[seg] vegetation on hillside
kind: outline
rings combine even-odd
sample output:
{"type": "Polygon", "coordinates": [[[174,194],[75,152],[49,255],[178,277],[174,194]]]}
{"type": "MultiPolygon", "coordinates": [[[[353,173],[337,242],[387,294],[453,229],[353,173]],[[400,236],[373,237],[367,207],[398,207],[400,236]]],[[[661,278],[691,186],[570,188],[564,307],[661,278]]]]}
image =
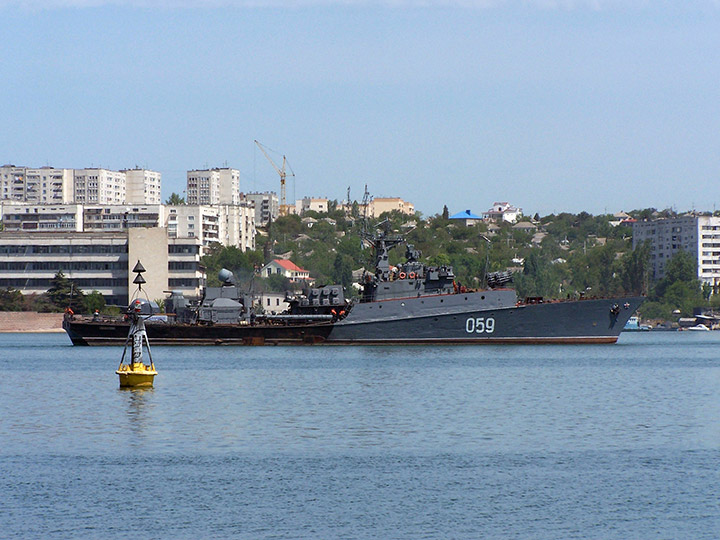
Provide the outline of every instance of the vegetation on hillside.
{"type": "MultiPolygon", "coordinates": [[[[511,270],[519,297],[573,298],[583,296],[644,294],[649,297],[642,309],[644,316],[669,319],[677,309],[684,315],[690,315],[694,306],[718,305],[719,301],[701,288],[695,272],[696,263],[690,254],[680,253],[668,264],[666,277],[658,283],[651,283],[650,246],[646,244],[632,249],[632,228],[626,225],[611,226],[612,216],[563,213],[534,218],[536,230],[529,232],[519,230],[509,223],[499,223],[491,231],[485,222],[469,228],[448,218],[446,206],[442,213],[425,219],[394,212],[381,216],[391,231],[405,235],[407,241],[422,252],[424,262],[433,265],[453,265],[459,283],[472,288],[482,287],[486,272],[511,270]]],[[[308,213],[316,222],[306,223],[297,215],[279,217],[257,241],[258,251],[228,257],[234,248],[217,248],[203,260],[211,281],[221,267],[230,268],[245,283],[254,274],[253,270],[273,258],[288,258],[309,271],[319,284],[340,283],[349,288],[353,270],[372,268],[372,249],[362,245],[362,220],[335,209],[335,204],[327,214],[308,213]]],[[[256,289],[283,290],[291,285],[283,278],[274,275],[270,280],[254,278],[253,285],[256,289]]],[[[637,219],[654,219],[675,216],[671,210],[642,209],[629,213],[637,219]]],[[[397,248],[390,253],[390,264],[397,264],[404,259],[404,249],[397,248]]]]}
{"type": "MultiPolygon", "coordinates": [[[[563,213],[534,218],[535,229],[528,232],[506,223],[468,227],[447,218],[449,213],[444,206],[442,213],[423,219],[421,215],[410,216],[396,212],[385,214],[374,224],[384,220],[388,230],[404,235],[408,243],[422,252],[422,261],[430,265],[453,265],[459,284],[472,288],[482,287],[486,272],[511,271],[519,297],[568,298],[625,294],[647,294],[648,300],[642,307],[643,317],[669,319],[675,314],[690,315],[694,306],[720,306],[720,299],[701,286],[696,274],[696,261],[689,253],[680,252],[666,264],[666,277],[654,284],[650,278],[650,247],[647,243],[632,249],[632,229],[627,225],[611,226],[612,216],[563,213]]],[[[356,293],[352,285],[354,271],[373,268],[373,251],[361,241],[364,224],[356,205],[349,216],[332,202],[327,213],[309,212],[302,218],[294,214],[278,218],[256,237],[257,251],[242,252],[239,248],[214,245],[202,259],[211,287],[219,284],[217,276],[221,268],[231,269],[239,286],[257,291],[282,291],[294,287],[282,275],[260,278],[257,271],[273,258],[287,258],[308,271],[318,284],[341,283],[350,296],[356,293]]],[[[46,294],[24,296],[11,288],[0,292],[0,310],[61,310],[69,306],[81,313],[103,308],[104,300],[98,292],[84,294],[59,271],[46,294]]],[[[642,209],[629,213],[638,220],[675,216],[671,210],[642,209]]],[[[396,264],[404,260],[405,250],[400,246],[390,252],[390,264],[396,264]]]]}

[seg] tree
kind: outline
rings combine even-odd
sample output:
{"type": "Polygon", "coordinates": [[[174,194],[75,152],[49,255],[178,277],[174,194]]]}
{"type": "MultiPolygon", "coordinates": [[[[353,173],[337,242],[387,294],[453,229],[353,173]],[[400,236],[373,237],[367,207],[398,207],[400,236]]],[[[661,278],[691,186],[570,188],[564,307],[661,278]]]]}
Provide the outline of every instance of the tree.
{"type": "Polygon", "coordinates": [[[51,282],[51,286],[46,293],[46,294],[56,309],[61,310],[70,307],[74,312],[79,312],[84,308],[83,301],[84,293],[79,288],[75,286],[73,282],[65,276],[62,270],[58,270],[51,282]]]}
{"type": "Polygon", "coordinates": [[[663,297],[670,286],[677,282],[683,282],[687,283],[699,291],[700,286],[697,277],[697,261],[693,256],[684,251],[678,251],[673,256],[665,265],[665,276],[655,285],[655,297],[663,297]]]}
{"type": "Polygon", "coordinates": [[[446,205],[445,206],[444,204],[442,213],[442,217],[444,220],[448,220],[449,218],[449,211],[446,205]]]}
{"type": "Polygon", "coordinates": [[[101,293],[94,289],[92,292],[84,296],[83,303],[84,311],[87,313],[92,313],[96,310],[101,311],[105,308],[106,302],[104,297],[101,293]]]}
{"type": "Polygon", "coordinates": [[[185,198],[174,192],[173,192],[168,199],[167,199],[165,204],[170,205],[182,205],[186,204],[185,198]]]}
{"type": "Polygon", "coordinates": [[[15,289],[8,287],[8,288],[0,291],[0,311],[23,311],[24,299],[22,293],[15,289]]]}
{"type": "Polygon", "coordinates": [[[333,282],[341,284],[346,290],[352,285],[352,260],[349,256],[338,253],[335,258],[333,268],[333,282]]]}

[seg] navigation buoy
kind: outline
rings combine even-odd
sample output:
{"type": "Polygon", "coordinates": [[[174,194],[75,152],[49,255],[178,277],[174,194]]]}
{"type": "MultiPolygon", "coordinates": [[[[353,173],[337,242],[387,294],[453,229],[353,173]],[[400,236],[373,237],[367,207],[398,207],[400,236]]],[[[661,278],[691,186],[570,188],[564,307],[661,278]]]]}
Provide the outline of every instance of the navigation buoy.
{"type": "Polygon", "coordinates": [[[148,388],[153,386],[154,378],[157,373],[153,362],[144,322],[148,317],[152,316],[152,305],[148,298],[146,303],[139,296],[143,293],[141,285],[147,281],[141,275],[145,270],[139,260],[133,271],[137,273],[134,283],[138,284],[138,290],[134,296],[127,310],[127,315],[130,322],[130,328],[118,369],[116,370],[121,388],[148,388]],[[150,364],[145,364],[143,360],[143,348],[147,348],[150,364]],[[125,363],[128,346],[130,344],[131,350],[129,361],[125,363]]]}

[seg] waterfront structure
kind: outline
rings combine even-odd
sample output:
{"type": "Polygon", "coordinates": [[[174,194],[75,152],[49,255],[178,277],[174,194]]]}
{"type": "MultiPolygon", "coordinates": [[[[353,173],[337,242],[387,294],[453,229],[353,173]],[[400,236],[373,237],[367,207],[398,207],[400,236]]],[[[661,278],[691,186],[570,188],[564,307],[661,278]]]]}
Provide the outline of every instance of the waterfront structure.
{"type": "Polygon", "coordinates": [[[125,174],[126,182],[126,194],[125,203],[129,204],[152,205],[158,205],[162,203],[161,196],[161,172],[144,169],[136,168],[120,171],[125,174]]]}
{"type": "Polygon", "coordinates": [[[214,168],[210,169],[187,171],[187,187],[186,191],[187,203],[191,205],[208,205],[225,204],[236,205],[240,203],[239,179],[239,171],[231,168],[214,168]]]}
{"type": "Polygon", "coordinates": [[[198,296],[206,280],[200,262],[200,243],[198,239],[167,238],[167,230],[163,228],[136,228],[117,232],[72,232],[61,235],[49,233],[0,232],[0,289],[11,287],[25,294],[42,294],[48,290],[55,275],[60,271],[86,293],[97,291],[103,294],[108,304],[126,306],[128,302],[128,292],[134,290],[132,269],[139,259],[154,271],[148,278],[147,290],[152,299],[164,298],[166,290],[181,290],[188,296],[198,296]]]}
{"type": "Polygon", "coordinates": [[[266,227],[271,221],[275,221],[279,216],[279,204],[277,194],[273,192],[252,192],[244,195],[245,200],[254,206],[255,210],[255,227],[266,227]]]}
{"type": "Polygon", "coordinates": [[[483,213],[483,218],[491,221],[502,222],[516,223],[522,215],[522,209],[514,206],[507,202],[494,202],[493,207],[486,212],[483,213]]]}
{"type": "Polygon", "coordinates": [[[641,221],[633,223],[633,249],[644,242],[649,241],[651,250],[650,259],[653,279],[658,280],[664,277],[667,263],[677,251],[685,251],[697,259],[697,277],[701,282],[706,283],[712,288],[713,294],[720,294],[720,217],[687,215],[673,218],[669,218],[650,221],[641,221]]]}
{"type": "Polygon", "coordinates": [[[52,167],[30,168],[11,165],[5,165],[0,168],[0,200],[26,202],[38,204],[67,204],[73,202],[73,169],[57,169],[52,167]]]}

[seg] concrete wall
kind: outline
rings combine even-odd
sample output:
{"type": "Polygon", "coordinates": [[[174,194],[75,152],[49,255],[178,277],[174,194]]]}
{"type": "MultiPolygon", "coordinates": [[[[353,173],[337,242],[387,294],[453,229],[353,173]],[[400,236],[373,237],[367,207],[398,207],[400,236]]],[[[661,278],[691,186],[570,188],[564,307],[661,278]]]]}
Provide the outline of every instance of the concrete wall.
{"type": "Polygon", "coordinates": [[[139,228],[128,229],[128,290],[131,298],[134,294],[138,287],[133,282],[136,276],[132,271],[139,259],[146,271],[142,276],[146,281],[142,288],[150,300],[164,299],[166,295],[163,291],[168,289],[168,244],[166,228],[139,228]]]}

